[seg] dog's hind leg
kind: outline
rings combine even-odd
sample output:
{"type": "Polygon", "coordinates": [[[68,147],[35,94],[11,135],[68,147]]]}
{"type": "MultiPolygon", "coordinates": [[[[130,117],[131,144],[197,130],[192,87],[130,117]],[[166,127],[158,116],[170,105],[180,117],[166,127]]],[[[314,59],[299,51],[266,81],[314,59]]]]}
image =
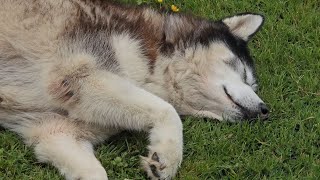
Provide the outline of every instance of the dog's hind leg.
{"type": "MultiPolygon", "coordinates": [[[[108,179],[105,170],[95,156],[93,150],[92,141],[97,141],[98,135],[90,133],[92,127],[71,120],[57,114],[51,113],[18,113],[10,117],[12,123],[8,122],[3,125],[18,133],[24,138],[26,143],[34,148],[35,155],[40,162],[49,163],[58,168],[61,173],[69,180],[104,180],[108,179]]],[[[99,137],[103,140],[102,136],[99,137]]],[[[98,133],[96,131],[92,133],[98,133]]]]}

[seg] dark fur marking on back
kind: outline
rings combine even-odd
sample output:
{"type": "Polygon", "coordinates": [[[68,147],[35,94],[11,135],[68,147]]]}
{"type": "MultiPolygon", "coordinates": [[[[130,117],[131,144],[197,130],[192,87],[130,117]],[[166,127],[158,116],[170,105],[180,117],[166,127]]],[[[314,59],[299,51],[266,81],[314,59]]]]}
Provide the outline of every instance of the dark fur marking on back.
{"type": "Polygon", "coordinates": [[[169,57],[174,53],[174,45],[172,43],[168,42],[164,42],[161,46],[160,52],[164,55],[165,55],[169,57]]]}
{"type": "Polygon", "coordinates": [[[130,7],[109,1],[95,0],[83,0],[87,7],[91,8],[91,16],[79,7],[79,13],[78,23],[74,25],[73,31],[67,33],[74,39],[75,35],[79,41],[83,44],[83,49],[95,55],[98,63],[103,68],[114,71],[119,69],[119,64],[114,56],[114,51],[109,43],[110,37],[113,33],[119,34],[124,33],[129,34],[133,39],[137,39],[141,44],[140,49],[143,54],[148,60],[149,73],[153,74],[157,57],[161,54],[170,58],[176,50],[183,52],[186,47],[195,47],[199,44],[205,47],[216,41],[224,42],[230,49],[237,56],[254,71],[253,62],[250,56],[246,42],[234,36],[226,25],[221,21],[209,21],[183,14],[167,14],[153,10],[154,15],[160,18],[159,22],[155,23],[150,19],[144,17],[145,7],[130,7]],[[97,11],[95,7],[99,7],[102,11],[97,11]],[[90,38],[83,39],[87,34],[90,38]]]}
{"type": "Polygon", "coordinates": [[[141,45],[140,44],[142,54],[149,60],[148,64],[150,73],[152,74],[158,54],[158,40],[157,35],[158,31],[151,26],[151,21],[144,18],[142,13],[144,8],[138,7],[128,7],[124,5],[119,5],[113,2],[96,0],[94,1],[87,1],[85,0],[81,2],[86,3],[87,8],[91,8],[91,16],[81,9],[81,6],[79,5],[78,21],[73,28],[73,30],[66,33],[70,38],[68,39],[78,39],[83,46],[82,49],[96,55],[98,64],[102,67],[109,70],[119,69],[119,65],[115,57],[115,53],[110,44],[109,44],[111,35],[125,33],[130,35],[132,39],[136,39],[140,41],[141,45]],[[97,13],[96,6],[98,6],[101,10],[100,14],[97,13]],[[109,17],[107,21],[105,17],[109,17]],[[91,37],[89,38],[83,38],[85,37],[91,37]]]}

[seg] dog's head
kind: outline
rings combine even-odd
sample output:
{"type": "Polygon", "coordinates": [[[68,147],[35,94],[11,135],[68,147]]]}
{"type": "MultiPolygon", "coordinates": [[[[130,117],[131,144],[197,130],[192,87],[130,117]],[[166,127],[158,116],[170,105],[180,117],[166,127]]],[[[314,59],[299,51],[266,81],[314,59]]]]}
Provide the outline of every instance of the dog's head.
{"type": "Polygon", "coordinates": [[[181,100],[174,103],[180,114],[185,115],[197,115],[223,120],[236,121],[246,119],[251,119],[259,117],[263,119],[268,118],[269,110],[265,104],[256,93],[258,87],[253,60],[248,51],[247,44],[250,39],[259,29],[263,23],[264,19],[261,15],[253,14],[243,14],[229,17],[217,22],[210,22],[209,24],[199,25],[198,29],[192,32],[192,36],[183,50],[175,54],[175,59],[177,62],[175,68],[176,76],[175,83],[177,94],[176,96],[181,96],[181,100]]]}

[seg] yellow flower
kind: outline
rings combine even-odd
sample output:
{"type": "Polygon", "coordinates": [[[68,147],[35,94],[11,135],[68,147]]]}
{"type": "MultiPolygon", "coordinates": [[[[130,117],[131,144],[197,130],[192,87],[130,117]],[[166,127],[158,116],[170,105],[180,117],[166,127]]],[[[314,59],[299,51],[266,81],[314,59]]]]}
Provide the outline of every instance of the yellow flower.
{"type": "Polygon", "coordinates": [[[157,3],[162,3],[164,1],[162,0],[156,0],[159,2],[157,3]]]}
{"type": "Polygon", "coordinates": [[[179,10],[179,8],[177,6],[173,5],[171,5],[171,10],[174,12],[178,12],[179,10]]]}

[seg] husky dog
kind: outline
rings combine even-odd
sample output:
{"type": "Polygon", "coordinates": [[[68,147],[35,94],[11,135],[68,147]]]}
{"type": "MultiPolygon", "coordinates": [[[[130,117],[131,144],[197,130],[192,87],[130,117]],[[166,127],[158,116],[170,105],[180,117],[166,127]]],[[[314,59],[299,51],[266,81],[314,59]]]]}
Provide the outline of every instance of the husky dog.
{"type": "Polygon", "coordinates": [[[263,23],[263,16],[256,14],[241,14],[218,21],[211,21],[186,15],[163,13],[144,7],[128,7],[101,0],[2,0],[0,8],[0,125],[21,135],[27,144],[33,147],[38,161],[51,163],[68,179],[98,180],[107,179],[107,173],[94,155],[92,146],[123,130],[147,131],[150,136],[149,155],[142,158],[142,166],[151,179],[172,179],[181,163],[183,146],[182,125],[179,115],[190,115],[213,118],[220,120],[239,121],[258,117],[266,119],[269,110],[255,92],[257,88],[254,66],[246,44],[263,23]]]}

